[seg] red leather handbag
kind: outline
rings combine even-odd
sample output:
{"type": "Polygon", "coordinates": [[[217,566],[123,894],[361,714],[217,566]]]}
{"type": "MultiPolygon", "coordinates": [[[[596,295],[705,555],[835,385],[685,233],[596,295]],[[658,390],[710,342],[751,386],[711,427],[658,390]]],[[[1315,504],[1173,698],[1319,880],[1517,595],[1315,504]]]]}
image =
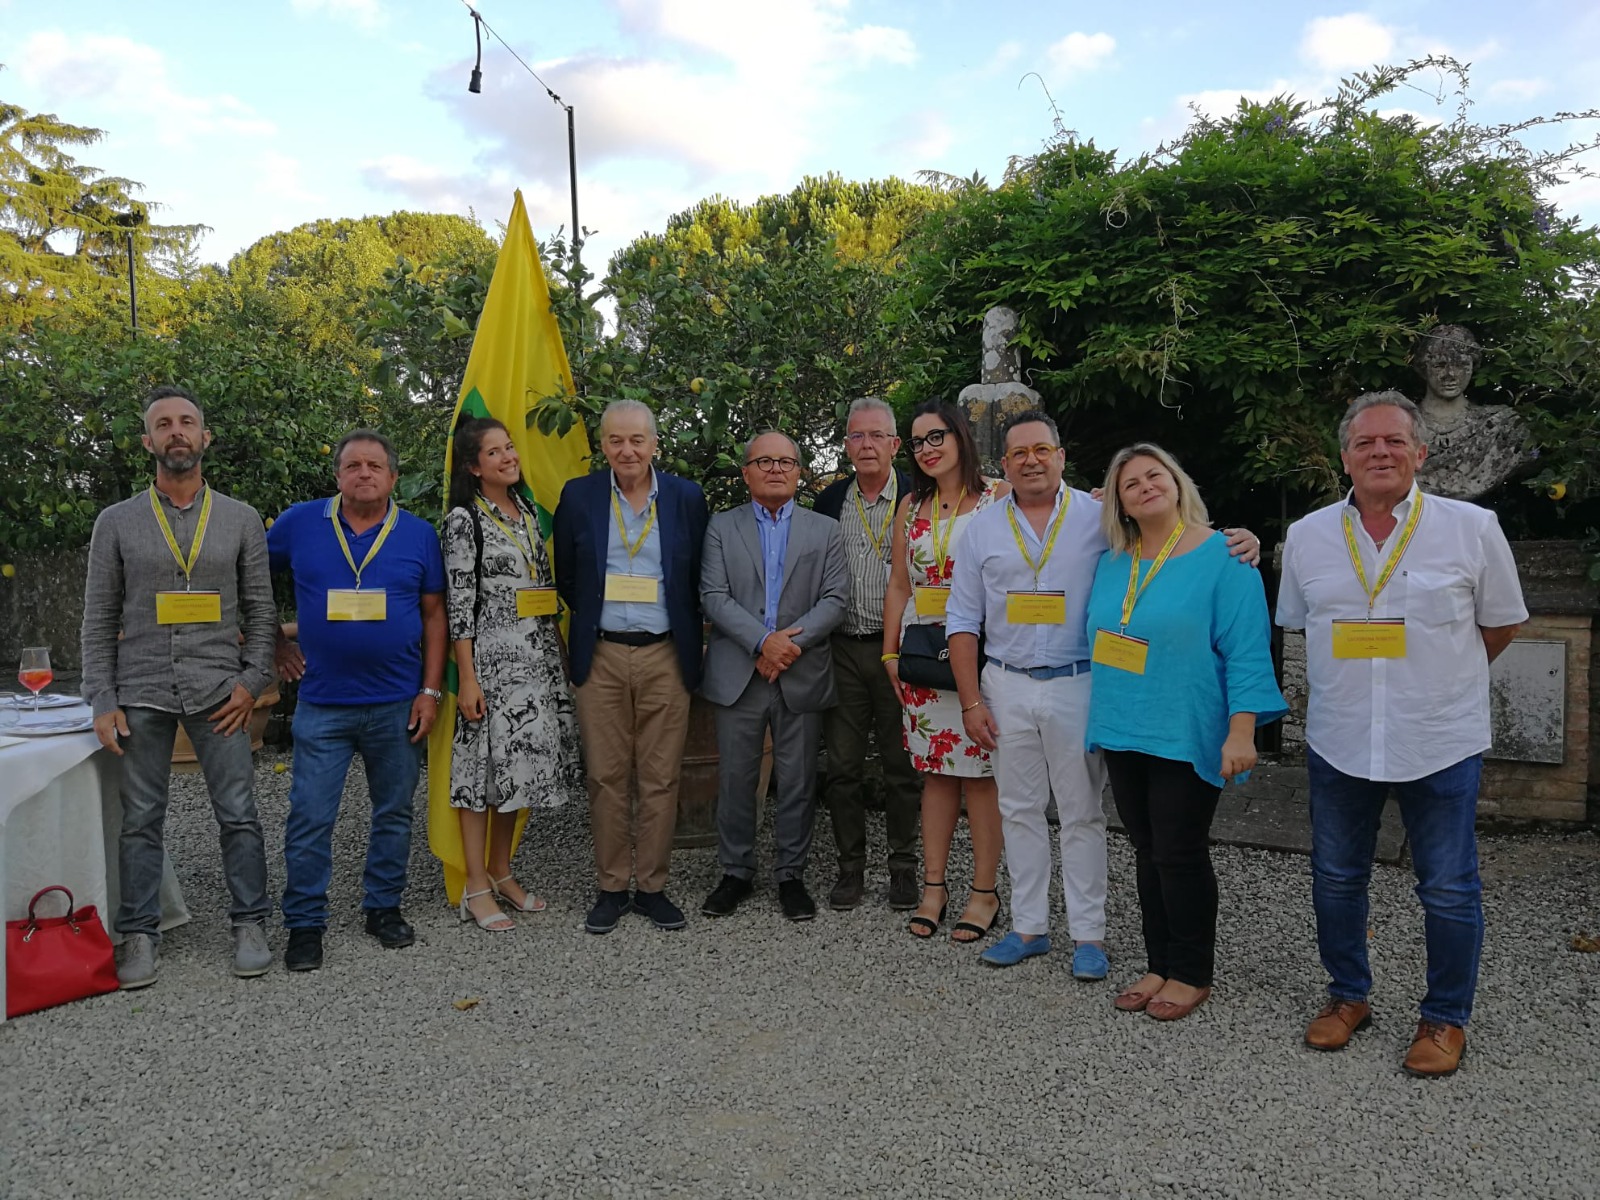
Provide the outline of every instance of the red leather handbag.
{"type": "Polygon", "coordinates": [[[71,891],[56,884],[39,890],[31,899],[26,920],[6,921],[6,1019],[116,990],[119,986],[111,942],[93,905],[75,910],[71,891]],[[67,896],[68,915],[61,917],[38,917],[35,910],[42,897],[57,890],[67,896]]]}

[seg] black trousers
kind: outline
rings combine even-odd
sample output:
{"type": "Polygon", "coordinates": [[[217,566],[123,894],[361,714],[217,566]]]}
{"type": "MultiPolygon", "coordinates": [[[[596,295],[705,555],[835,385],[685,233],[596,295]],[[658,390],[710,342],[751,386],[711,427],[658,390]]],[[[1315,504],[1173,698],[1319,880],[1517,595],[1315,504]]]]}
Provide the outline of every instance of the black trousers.
{"type": "Polygon", "coordinates": [[[1105,750],[1104,757],[1118,813],[1135,850],[1137,886],[1149,972],[1196,987],[1211,987],[1214,972],[1218,888],[1209,853],[1209,832],[1221,790],[1198,776],[1191,765],[1138,752],[1105,750]]]}

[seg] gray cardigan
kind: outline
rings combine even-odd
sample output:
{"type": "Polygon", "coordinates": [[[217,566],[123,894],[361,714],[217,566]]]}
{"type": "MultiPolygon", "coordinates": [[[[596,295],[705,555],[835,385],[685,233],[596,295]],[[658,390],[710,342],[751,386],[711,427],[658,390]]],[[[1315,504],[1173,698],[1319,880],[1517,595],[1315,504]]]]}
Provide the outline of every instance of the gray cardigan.
{"type": "MultiPolygon", "coordinates": [[[[227,698],[237,683],[258,697],[272,679],[277,622],[263,523],[253,507],[214,492],[208,527],[189,586],[222,594],[220,624],[157,625],[155,592],[185,590],[185,581],[152,511],[147,491],[103,510],[95,522],[90,548],[81,639],[84,698],[97,716],[131,705],[187,713],[203,712],[227,698]]],[[[180,550],[188,556],[206,489],[182,510],[157,493],[180,550]]]]}

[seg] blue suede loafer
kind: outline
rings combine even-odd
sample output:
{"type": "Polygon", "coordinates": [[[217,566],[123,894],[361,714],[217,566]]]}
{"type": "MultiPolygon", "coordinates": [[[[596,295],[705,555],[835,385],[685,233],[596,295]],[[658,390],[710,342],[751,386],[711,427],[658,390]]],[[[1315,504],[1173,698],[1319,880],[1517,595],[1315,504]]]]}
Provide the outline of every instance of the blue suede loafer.
{"type": "Polygon", "coordinates": [[[1100,981],[1107,978],[1109,967],[1108,957],[1102,948],[1089,942],[1075,946],[1072,963],[1072,973],[1075,979],[1086,981],[1100,981]]]}
{"type": "Polygon", "coordinates": [[[1016,965],[1026,959],[1048,953],[1052,947],[1048,935],[1041,935],[1026,941],[1019,933],[1012,931],[980,955],[981,960],[992,966],[1003,967],[1016,965]]]}

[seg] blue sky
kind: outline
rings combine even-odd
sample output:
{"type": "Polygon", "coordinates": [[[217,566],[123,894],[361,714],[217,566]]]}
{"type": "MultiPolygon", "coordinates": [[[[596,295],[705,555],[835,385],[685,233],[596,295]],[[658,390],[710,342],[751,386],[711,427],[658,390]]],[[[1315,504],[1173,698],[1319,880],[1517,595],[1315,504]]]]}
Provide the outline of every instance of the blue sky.
{"type": "MultiPolygon", "coordinates": [[[[1052,131],[1047,87],[1068,127],[1130,156],[1182,131],[1188,103],[1223,112],[1241,95],[1322,97],[1349,71],[1442,51],[1472,64],[1474,118],[1487,123],[1600,104],[1600,6],[1588,0],[1388,0],[1359,7],[1337,3],[1072,3],[1012,0],[476,0],[486,19],[577,111],[581,221],[594,231],[585,259],[598,274],[610,252],[713,192],[746,200],[832,169],[852,178],[911,177],[921,168],[998,179],[1010,155],[1032,153],[1052,131]]],[[[565,117],[500,44],[485,44],[483,95],[465,91],[473,54],[472,19],[462,0],[145,0],[0,0],[0,97],[107,131],[80,159],[142,183],[167,220],[212,225],[201,257],[220,262],[262,236],[309,220],[413,209],[475,213],[492,230],[521,186],[540,236],[569,223],[565,117]]],[[[1580,180],[1551,197],[1567,212],[1600,221],[1600,185],[1580,180]]],[[[1391,106],[1442,118],[1454,112],[1419,90],[1396,94],[1391,106]]],[[[1572,139],[1600,132],[1592,121],[1566,131],[1572,139]]]]}

